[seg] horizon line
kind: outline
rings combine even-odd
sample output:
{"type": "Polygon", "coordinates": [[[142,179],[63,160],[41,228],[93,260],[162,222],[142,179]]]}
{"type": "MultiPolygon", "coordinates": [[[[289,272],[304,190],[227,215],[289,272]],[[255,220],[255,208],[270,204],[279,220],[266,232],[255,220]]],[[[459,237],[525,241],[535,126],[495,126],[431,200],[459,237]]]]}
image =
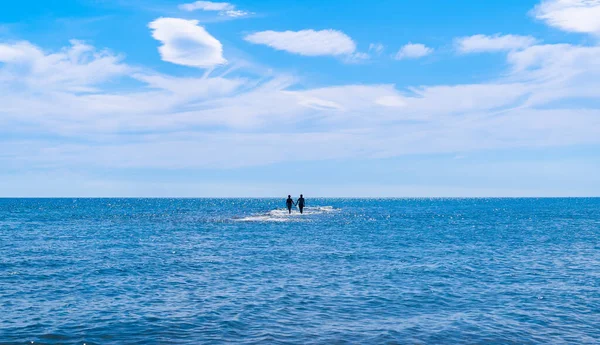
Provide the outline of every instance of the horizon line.
{"type": "MultiPolygon", "coordinates": [[[[600,198],[600,196],[392,196],[309,196],[310,199],[398,199],[581,199],[600,198]]],[[[288,198],[285,196],[265,196],[261,197],[253,196],[195,196],[191,197],[185,196],[0,196],[0,199],[275,199],[288,198]]]]}

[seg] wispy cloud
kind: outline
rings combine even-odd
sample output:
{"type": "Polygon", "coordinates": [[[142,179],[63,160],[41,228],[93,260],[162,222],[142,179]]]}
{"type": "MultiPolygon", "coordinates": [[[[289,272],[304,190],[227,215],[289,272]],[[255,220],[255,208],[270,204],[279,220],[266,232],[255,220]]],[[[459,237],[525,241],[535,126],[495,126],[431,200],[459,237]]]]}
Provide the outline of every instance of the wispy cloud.
{"type": "Polygon", "coordinates": [[[308,89],[301,88],[293,79],[277,75],[264,81],[232,76],[185,78],[164,75],[146,70],[137,70],[123,63],[118,56],[78,42],[55,53],[47,52],[30,43],[0,44],[0,104],[0,121],[3,127],[22,133],[38,133],[26,139],[4,141],[0,149],[0,164],[7,167],[24,164],[30,167],[65,167],[79,165],[121,168],[143,167],[156,168],[217,168],[269,164],[274,162],[354,158],[382,158],[409,154],[465,152],[497,148],[530,147],[600,143],[600,118],[596,108],[552,108],[551,104],[572,98],[598,99],[600,95],[600,48],[568,45],[533,46],[508,54],[511,74],[508,80],[476,84],[441,85],[399,90],[393,85],[346,85],[308,89]],[[115,94],[104,86],[104,82],[129,76],[144,84],[115,94]],[[45,141],[39,133],[61,136],[60,142],[45,141]],[[299,144],[305,148],[294,155],[289,155],[299,144]],[[24,63],[37,68],[20,68],[24,63]]]}
{"type": "Polygon", "coordinates": [[[317,31],[310,29],[311,30],[291,31],[285,31],[281,32],[273,31],[265,31],[253,33],[246,36],[245,40],[251,43],[266,45],[275,49],[306,56],[335,56],[350,55],[356,52],[356,44],[349,36],[342,32],[337,30],[325,30],[317,31]]]}
{"type": "Polygon", "coordinates": [[[385,49],[385,47],[383,44],[379,43],[371,43],[369,46],[369,53],[371,53],[377,56],[381,55],[385,49]]]}
{"type": "MultiPolygon", "coordinates": [[[[501,77],[474,84],[432,85],[401,89],[391,84],[347,84],[308,88],[297,82],[302,77],[273,73],[256,77],[242,70],[215,76],[190,69],[190,76],[181,77],[130,66],[121,55],[77,41],[55,52],[29,42],[0,43],[0,130],[10,131],[12,136],[0,144],[0,166],[17,169],[88,167],[119,168],[224,168],[308,160],[382,158],[413,154],[447,153],[464,155],[478,150],[600,144],[600,112],[595,102],[600,98],[600,47],[569,44],[537,44],[530,36],[483,36],[467,42],[468,51],[505,50],[508,67],[501,77]],[[136,80],[117,92],[109,85],[125,78],[136,80]]],[[[152,35],[164,45],[159,49],[163,60],[186,66],[211,67],[225,62],[222,44],[195,21],[162,17],[151,23],[152,35]]],[[[343,32],[332,30],[266,31],[248,35],[248,41],[301,55],[347,57],[357,54],[355,42],[343,32]]],[[[420,57],[431,53],[433,49],[421,44],[409,44],[401,50],[401,58],[420,57]]],[[[371,54],[380,50],[374,45],[371,54]]]]}
{"type": "Polygon", "coordinates": [[[180,9],[188,12],[200,10],[205,11],[213,11],[217,12],[221,15],[230,17],[234,18],[243,17],[251,14],[250,12],[237,9],[235,5],[225,2],[198,1],[196,2],[178,5],[180,9]]]}
{"type": "Polygon", "coordinates": [[[153,31],[152,36],[163,44],[159,49],[161,56],[164,61],[187,66],[206,68],[224,64],[227,62],[223,55],[223,48],[221,43],[211,35],[195,20],[187,20],[175,18],[159,18],[148,25],[153,31]]]}
{"type": "Polygon", "coordinates": [[[536,18],[545,22],[549,25],[565,31],[574,32],[596,34],[600,35],[600,0],[545,0],[538,4],[531,13],[536,18]]]}
{"type": "Polygon", "coordinates": [[[479,34],[471,36],[459,38],[455,40],[455,45],[458,52],[463,53],[499,52],[504,51],[509,51],[527,48],[537,43],[537,40],[533,37],[529,36],[511,35],[502,35],[498,34],[491,36],[479,34]]]}
{"type": "Polygon", "coordinates": [[[424,57],[433,53],[434,49],[427,46],[423,44],[417,44],[409,43],[404,46],[398,51],[394,57],[396,60],[409,59],[415,59],[419,58],[424,57]]]}
{"type": "Polygon", "coordinates": [[[5,86],[10,85],[17,90],[48,89],[55,91],[82,92],[91,92],[95,90],[95,86],[113,78],[122,76],[133,70],[121,62],[122,57],[112,54],[109,50],[99,51],[93,47],[77,40],[71,40],[71,46],[58,52],[50,54],[45,53],[42,49],[26,41],[17,42],[12,44],[0,44],[0,62],[7,64],[0,71],[0,82],[5,86]]]}

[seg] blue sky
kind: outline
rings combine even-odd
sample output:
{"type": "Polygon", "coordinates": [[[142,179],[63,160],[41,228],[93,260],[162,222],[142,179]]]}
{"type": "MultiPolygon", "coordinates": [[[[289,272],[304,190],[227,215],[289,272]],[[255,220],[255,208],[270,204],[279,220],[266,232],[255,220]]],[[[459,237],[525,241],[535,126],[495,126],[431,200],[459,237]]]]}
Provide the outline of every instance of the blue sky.
{"type": "Polygon", "coordinates": [[[241,1],[231,2],[144,0],[66,0],[58,2],[39,1],[2,3],[0,21],[0,196],[275,196],[303,193],[308,196],[371,196],[376,197],[453,196],[600,196],[600,0],[414,1],[241,1]]]}

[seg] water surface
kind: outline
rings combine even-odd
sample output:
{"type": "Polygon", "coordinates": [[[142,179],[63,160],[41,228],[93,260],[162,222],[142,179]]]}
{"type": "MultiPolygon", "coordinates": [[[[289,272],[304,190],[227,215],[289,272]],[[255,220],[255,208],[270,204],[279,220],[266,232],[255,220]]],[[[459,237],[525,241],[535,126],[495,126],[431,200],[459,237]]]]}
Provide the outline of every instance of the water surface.
{"type": "Polygon", "coordinates": [[[555,343],[600,344],[600,199],[308,199],[307,213],[287,215],[282,199],[0,199],[0,344],[190,344],[235,342],[239,343],[322,344],[406,343],[417,344],[542,344],[555,343]]]}

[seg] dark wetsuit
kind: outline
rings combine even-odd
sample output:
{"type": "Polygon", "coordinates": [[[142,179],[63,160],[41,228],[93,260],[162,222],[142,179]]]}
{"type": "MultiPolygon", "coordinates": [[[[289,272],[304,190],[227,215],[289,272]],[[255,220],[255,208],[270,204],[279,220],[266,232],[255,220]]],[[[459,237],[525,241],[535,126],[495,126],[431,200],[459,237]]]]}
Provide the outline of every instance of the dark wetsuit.
{"type": "Polygon", "coordinates": [[[303,210],[305,206],[305,199],[302,197],[298,199],[297,204],[299,208],[301,215],[303,212],[303,210]]]}
{"type": "Polygon", "coordinates": [[[286,201],[286,205],[290,214],[291,214],[291,210],[293,205],[294,205],[293,199],[289,198],[286,201]]]}

